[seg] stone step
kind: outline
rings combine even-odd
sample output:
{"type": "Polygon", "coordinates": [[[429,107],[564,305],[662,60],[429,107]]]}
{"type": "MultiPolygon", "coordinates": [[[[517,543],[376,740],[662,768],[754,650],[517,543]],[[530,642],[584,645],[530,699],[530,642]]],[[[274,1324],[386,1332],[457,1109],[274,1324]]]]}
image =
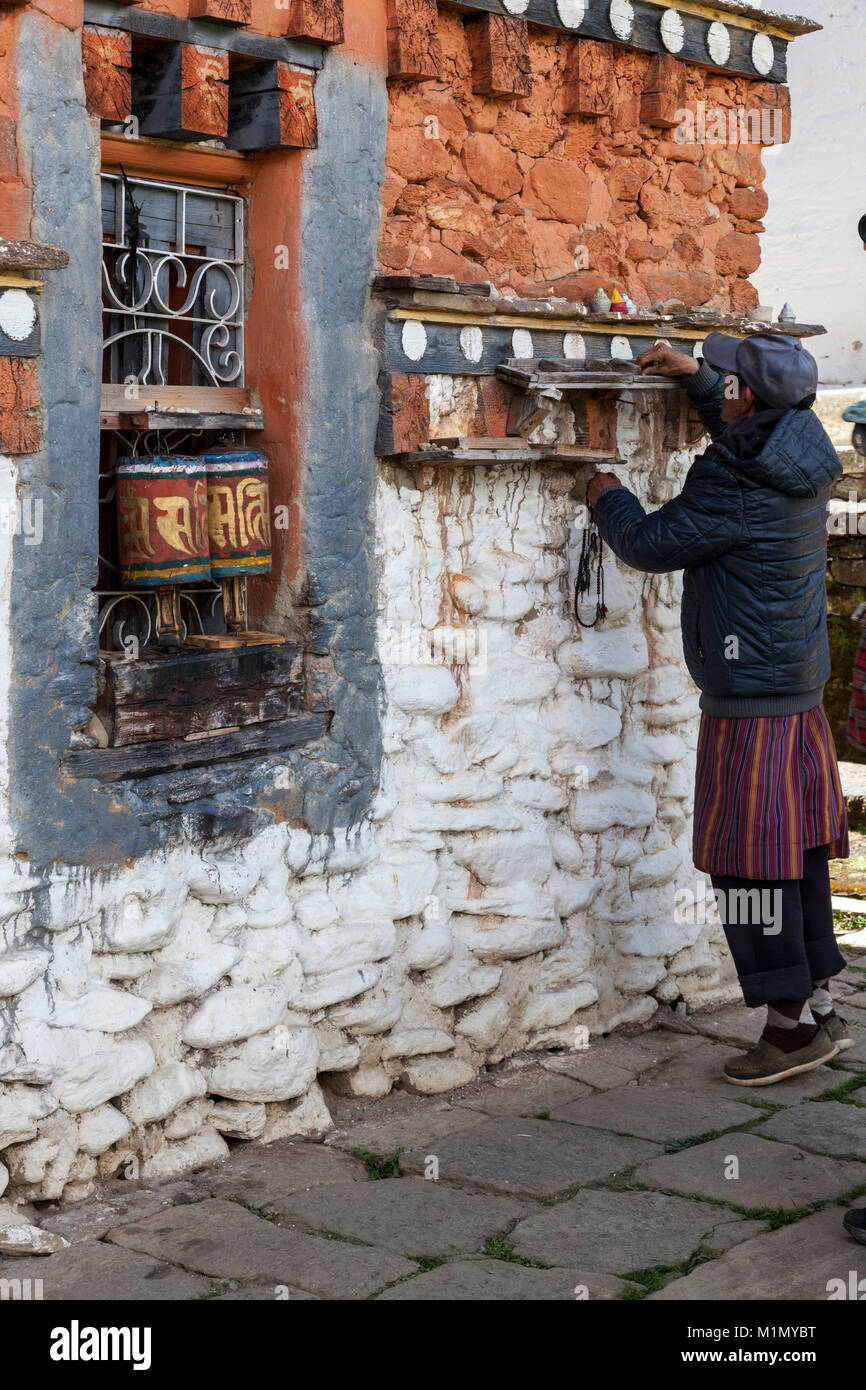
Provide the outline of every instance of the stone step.
{"type": "Polygon", "coordinates": [[[840,761],[839,765],[842,790],[846,800],[849,816],[862,820],[866,815],[866,764],[862,764],[845,761],[840,761]]]}

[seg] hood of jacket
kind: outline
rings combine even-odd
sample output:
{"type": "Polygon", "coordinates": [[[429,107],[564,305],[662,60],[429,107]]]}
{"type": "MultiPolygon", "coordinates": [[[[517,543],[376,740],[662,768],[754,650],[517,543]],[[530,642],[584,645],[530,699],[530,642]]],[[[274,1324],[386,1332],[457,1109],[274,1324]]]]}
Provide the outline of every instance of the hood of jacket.
{"type": "Polygon", "coordinates": [[[834,447],[820,421],[812,409],[771,411],[732,422],[711,447],[729,467],[745,475],[759,486],[766,486],[789,496],[814,497],[827,488],[842,475],[842,465],[834,447]]]}

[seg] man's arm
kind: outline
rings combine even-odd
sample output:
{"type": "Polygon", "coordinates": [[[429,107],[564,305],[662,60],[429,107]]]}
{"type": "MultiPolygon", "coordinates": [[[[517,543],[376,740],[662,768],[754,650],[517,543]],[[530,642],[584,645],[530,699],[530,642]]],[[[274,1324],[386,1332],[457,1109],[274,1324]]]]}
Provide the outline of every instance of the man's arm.
{"type": "Polygon", "coordinates": [[[638,356],[636,361],[643,374],[648,373],[677,379],[686,391],[700,418],[713,439],[717,438],[724,427],[721,414],[724,397],[724,377],[705,362],[686,353],[682,353],[663,343],[657,343],[638,356]]]}
{"type": "Polygon", "coordinates": [[[594,503],[594,513],[600,534],[617,556],[632,568],[646,572],[665,573],[703,564],[734,548],[743,534],[742,506],[739,491],[731,492],[720,488],[718,474],[711,464],[698,461],[691,468],[682,492],[658,510],[648,514],[634,495],[623,486],[609,486],[599,493],[594,503]]]}

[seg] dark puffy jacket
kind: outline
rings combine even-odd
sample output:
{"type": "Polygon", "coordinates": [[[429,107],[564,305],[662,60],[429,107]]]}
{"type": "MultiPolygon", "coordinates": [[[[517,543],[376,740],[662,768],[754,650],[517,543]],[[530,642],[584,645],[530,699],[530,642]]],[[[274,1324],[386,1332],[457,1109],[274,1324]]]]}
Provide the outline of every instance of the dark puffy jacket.
{"type": "Polygon", "coordinates": [[[714,716],[774,715],[800,712],[818,705],[831,668],[826,623],[826,510],[830,484],[841,475],[841,463],[814,411],[793,409],[782,414],[757,456],[741,458],[722,442],[723,378],[703,363],[686,388],[714,442],[693,462],[680,495],[649,515],[626,488],[610,488],[600,495],[595,511],[599,531],[616,555],[634,569],[659,573],[684,570],[681,618],[684,653],[690,674],[701,691],[701,709],[714,716]]]}

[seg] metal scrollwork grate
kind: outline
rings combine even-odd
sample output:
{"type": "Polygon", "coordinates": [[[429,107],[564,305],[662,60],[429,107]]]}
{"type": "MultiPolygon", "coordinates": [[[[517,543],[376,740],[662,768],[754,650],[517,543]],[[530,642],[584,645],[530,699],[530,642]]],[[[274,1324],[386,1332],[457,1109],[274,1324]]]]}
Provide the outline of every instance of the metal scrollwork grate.
{"type": "Polygon", "coordinates": [[[109,355],[107,379],[113,383],[136,382],[141,386],[181,385],[222,387],[244,385],[244,243],[243,200],[228,193],[103,173],[102,190],[104,348],[109,355]]]}

